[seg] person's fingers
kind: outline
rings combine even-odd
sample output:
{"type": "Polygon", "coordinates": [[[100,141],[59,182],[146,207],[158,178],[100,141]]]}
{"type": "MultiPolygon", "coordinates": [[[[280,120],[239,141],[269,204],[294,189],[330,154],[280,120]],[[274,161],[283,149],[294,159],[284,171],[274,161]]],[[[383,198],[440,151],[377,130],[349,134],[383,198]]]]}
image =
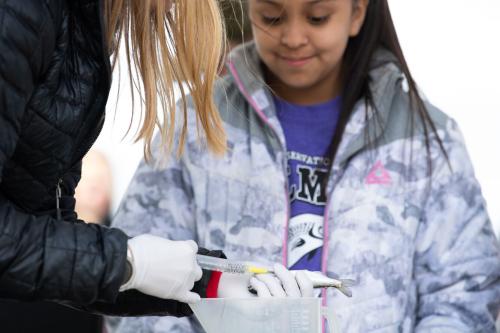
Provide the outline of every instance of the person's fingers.
{"type": "Polygon", "coordinates": [[[301,271],[297,271],[295,278],[297,282],[300,289],[301,295],[303,297],[313,297],[314,295],[314,289],[312,281],[307,275],[305,272],[301,271]]]}
{"type": "Polygon", "coordinates": [[[259,297],[266,298],[272,297],[271,293],[270,292],[265,283],[261,281],[254,277],[253,276],[250,280],[250,284],[253,289],[257,292],[257,296],[259,297]]]}
{"type": "Polygon", "coordinates": [[[271,274],[260,274],[256,276],[256,278],[264,283],[270,292],[272,296],[277,297],[286,297],[286,294],[280,281],[275,275],[271,274]]]}
{"type": "Polygon", "coordinates": [[[301,297],[301,293],[298,286],[297,282],[293,273],[280,264],[274,264],[274,272],[281,282],[283,286],[285,292],[288,297],[301,297]]]}
{"type": "Polygon", "coordinates": [[[198,245],[193,240],[189,240],[184,242],[189,246],[189,249],[190,247],[195,255],[198,251],[198,245]]]}
{"type": "Polygon", "coordinates": [[[196,255],[198,251],[198,247],[197,243],[192,240],[186,240],[185,243],[189,251],[193,252],[192,253],[192,261],[193,259],[192,266],[194,274],[193,276],[194,280],[195,281],[199,281],[202,277],[203,273],[201,268],[198,263],[196,255]]]}
{"type": "Polygon", "coordinates": [[[199,302],[201,299],[200,295],[196,294],[198,293],[191,292],[187,292],[185,295],[178,298],[179,301],[185,303],[191,304],[199,302]]]}

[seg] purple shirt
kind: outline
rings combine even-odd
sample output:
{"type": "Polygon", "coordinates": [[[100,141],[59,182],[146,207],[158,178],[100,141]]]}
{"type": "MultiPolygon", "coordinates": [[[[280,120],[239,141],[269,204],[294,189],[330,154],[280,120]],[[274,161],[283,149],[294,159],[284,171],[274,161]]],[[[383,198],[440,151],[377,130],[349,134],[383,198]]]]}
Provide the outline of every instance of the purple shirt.
{"type": "Polygon", "coordinates": [[[328,153],[335,131],[339,116],[342,98],[338,97],[330,101],[320,104],[304,106],[293,104],[277,98],[274,100],[278,116],[285,135],[288,160],[288,174],[290,201],[290,214],[288,252],[288,266],[292,269],[307,269],[313,271],[321,271],[321,255],[323,243],[323,232],[324,212],[326,197],[324,186],[331,163],[328,153]]]}

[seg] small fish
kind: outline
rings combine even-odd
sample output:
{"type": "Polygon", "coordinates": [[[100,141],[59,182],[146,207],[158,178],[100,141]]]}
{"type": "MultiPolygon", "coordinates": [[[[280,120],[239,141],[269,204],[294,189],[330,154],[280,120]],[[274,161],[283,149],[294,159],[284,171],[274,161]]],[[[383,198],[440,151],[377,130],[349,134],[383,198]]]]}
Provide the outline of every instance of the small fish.
{"type": "MultiPolygon", "coordinates": [[[[314,288],[335,288],[339,290],[343,294],[348,297],[352,297],[352,292],[350,288],[356,284],[356,281],[349,279],[336,279],[330,278],[319,272],[304,270],[302,270],[308,277],[312,282],[314,288]]],[[[294,271],[290,271],[293,273],[294,271]]]]}

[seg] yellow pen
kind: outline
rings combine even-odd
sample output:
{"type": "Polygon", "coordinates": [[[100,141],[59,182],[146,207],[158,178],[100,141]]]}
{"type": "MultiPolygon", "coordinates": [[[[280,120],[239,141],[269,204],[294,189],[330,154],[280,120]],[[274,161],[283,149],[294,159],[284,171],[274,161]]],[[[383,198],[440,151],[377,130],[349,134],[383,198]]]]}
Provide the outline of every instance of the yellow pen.
{"type": "Polygon", "coordinates": [[[212,257],[198,254],[197,256],[197,260],[200,267],[207,270],[223,272],[237,274],[244,274],[248,273],[253,274],[260,274],[273,273],[272,269],[259,264],[249,262],[232,260],[212,257]]]}

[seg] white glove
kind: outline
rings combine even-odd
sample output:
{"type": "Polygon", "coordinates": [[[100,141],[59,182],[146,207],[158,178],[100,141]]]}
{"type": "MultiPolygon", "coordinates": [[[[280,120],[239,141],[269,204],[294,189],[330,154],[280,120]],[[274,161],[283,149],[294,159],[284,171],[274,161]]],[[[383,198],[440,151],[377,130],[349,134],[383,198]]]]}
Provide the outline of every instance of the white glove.
{"type": "Polygon", "coordinates": [[[296,272],[290,271],[280,264],[274,264],[274,274],[259,274],[255,275],[245,274],[246,275],[238,274],[223,273],[221,276],[218,289],[218,297],[223,298],[274,297],[313,297],[313,286],[312,282],[305,273],[300,271],[296,272]],[[257,295],[249,292],[249,286],[256,291],[257,295]]]}
{"type": "Polygon", "coordinates": [[[133,238],[128,241],[128,247],[130,251],[132,270],[132,276],[120,289],[120,291],[131,289],[136,289],[145,294],[164,299],[168,299],[177,300],[186,303],[194,303],[200,300],[200,296],[192,291],[195,281],[201,280],[202,274],[202,270],[198,264],[196,258],[198,247],[194,241],[172,241],[161,237],[145,234],[133,238]]]}

